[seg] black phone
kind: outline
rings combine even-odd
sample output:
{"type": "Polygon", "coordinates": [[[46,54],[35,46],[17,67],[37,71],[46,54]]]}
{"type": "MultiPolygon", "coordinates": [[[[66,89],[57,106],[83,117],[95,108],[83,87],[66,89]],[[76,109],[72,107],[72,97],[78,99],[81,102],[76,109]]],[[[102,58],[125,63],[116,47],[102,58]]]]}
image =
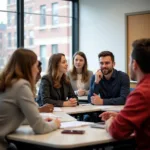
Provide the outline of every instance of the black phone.
{"type": "Polygon", "coordinates": [[[86,132],[83,130],[64,130],[60,133],[65,134],[84,134],[86,132]]]}

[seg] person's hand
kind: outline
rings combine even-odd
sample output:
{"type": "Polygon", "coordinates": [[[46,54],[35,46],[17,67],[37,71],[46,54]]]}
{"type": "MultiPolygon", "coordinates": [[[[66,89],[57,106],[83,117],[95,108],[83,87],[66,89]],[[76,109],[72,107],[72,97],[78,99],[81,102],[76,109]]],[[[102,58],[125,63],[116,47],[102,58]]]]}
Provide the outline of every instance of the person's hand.
{"type": "Polygon", "coordinates": [[[98,95],[94,93],[92,97],[91,95],[91,103],[95,105],[103,105],[103,99],[100,98],[99,95],[98,95]]]}
{"type": "Polygon", "coordinates": [[[64,102],[63,105],[65,107],[73,107],[77,106],[77,102],[76,98],[70,98],[69,100],[64,102]]]}
{"type": "Polygon", "coordinates": [[[69,101],[71,102],[72,106],[77,106],[77,99],[75,98],[70,98],[69,101]]]}
{"type": "Polygon", "coordinates": [[[60,128],[61,124],[60,120],[59,119],[55,119],[54,121],[58,128],[60,128]]]}
{"type": "Polygon", "coordinates": [[[99,118],[100,116],[103,121],[107,121],[110,117],[114,117],[113,118],[117,116],[118,113],[116,112],[109,111],[107,112],[103,112],[103,113],[99,115],[99,118]]]}
{"type": "Polygon", "coordinates": [[[103,76],[103,75],[100,69],[96,71],[98,72],[95,73],[95,83],[98,84],[102,78],[103,76]]]}
{"type": "Polygon", "coordinates": [[[40,113],[41,112],[47,112],[45,113],[53,112],[54,108],[55,107],[51,104],[46,104],[42,106],[39,108],[40,113]]]}
{"type": "Polygon", "coordinates": [[[77,95],[80,96],[84,96],[86,91],[84,89],[80,89],[78,90],[77,91],[77,95]]]}
{"type": "Polygon", "coordinates": [[[115,118],[111,116],[108,120],[106,120],[105,124],[105,128],[108,133],[109,131],[110,125],[111,125],[114,119],[115,118]]]}

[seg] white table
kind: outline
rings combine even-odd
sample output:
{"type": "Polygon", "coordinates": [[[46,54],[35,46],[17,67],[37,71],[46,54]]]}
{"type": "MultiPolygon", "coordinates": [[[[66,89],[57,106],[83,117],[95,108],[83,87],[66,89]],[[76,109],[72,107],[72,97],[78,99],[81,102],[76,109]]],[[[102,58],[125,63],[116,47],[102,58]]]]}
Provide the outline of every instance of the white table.
{"type": "Polygon", "coordinates": [[[124,107],[124,105],[114,105],[116,106],[112,105],[110,106],[102,106],[99,108],[103,111],[111,111],[120,112],[124,107]]]}
{"type": "MultiPolygon", "coordinates": [[[[77,118],[81,121],[85,120],[84,119],[84,115],[87,114],[90,116],[92,116],[92,113],[96,113],[99,114],[104,111],[117,111],[117,113],[119,109],[120,110],[124,107],[122,106],[118,106],[108,105],[110,106],[106,105],[100,105],[84,104],[80,104],[79,106],[73,107],[61,107],[61,111],[62,111],[77,118]]],[[[98,120],[92,119],[94,120],[90,120],[96,122],[100,120],[98,120]]]]}
{"type": "Polygon", "coordinates": [[[63,134],[61,133],[62,129],[59,129],[50,133],[41,135],[35,135],[32,130],[29,126],[21,126],[16,132],[11,134],[7,136],[7,139],[12,141],[15,142],[29,143],[35,145],[39,145],[45,147],[57,149],[63,149],[78,148],[90,146],[99,145],[108,143],[113,142],[115,142],[115,140],[107,133],[105,129],[100,129],[92,128],[89,126],[87,126],[75,128],[73,129],[80,130],[85,130],[85,133],[81,135],[69,134],[63,134]]]}
{"type": "Polygon", "coordinates": [[[49,117],[54,119],[57,118],[62,122],[76,121],[77,120],[73,117],[64,112],[54,112],[52,113],[39,113],[44,117],[42,118],[47,117],[49,117]],[[56,116],[54,116],[50,115],[52,114],[56,116]]]}
{"type": "Polygon", "coordinates": [[[115,106],[113,105],[100,105],[84,104],[80,104],[79,106],[73,107],[61,107],[61,110],[66,113],[69,114],[76,114],[87,113],[91,112],[106,111],[121,111],[119,110],[123,109],[124,106],[122,105],[115,106]]]}
{"type": "Polygon", "coordinates": [[[92,112],[100,111],[100,110],[99,106],[94,105],[90,104],[80,104],[79,106],[73,107],[63,107],[61,108],[63,112],[67,113],[68,114],[79,114],[83,113],[92,112]]]}
{"type": "Polygon", "coordinates": [[[18,141],[22,142],[35,144],[37,145],[41,145],[54,148],[60,148],[58,149],[65,148],[72,148],[85,146],[97,144],[111,142],[109,141],[114,141],[111,137],[105,130],[101,129],[95,129],[88,126],[87,127],[83,127],[75,128],[79,130],[80,129],[85,130],[85,134],[81,135],[75,135],[61,134],[62,129],[57,130],[47,134],[41,135],[35,135],[32,130],[29,126],[21,126],[16,132],[7,136],[7,138],[12,140],[14,141],[18,141]]]}

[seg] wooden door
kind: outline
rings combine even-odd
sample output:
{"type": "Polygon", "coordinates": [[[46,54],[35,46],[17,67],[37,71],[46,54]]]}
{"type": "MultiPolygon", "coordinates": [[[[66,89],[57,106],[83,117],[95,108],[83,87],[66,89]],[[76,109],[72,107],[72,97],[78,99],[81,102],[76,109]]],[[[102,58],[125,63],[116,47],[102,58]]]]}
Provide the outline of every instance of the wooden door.
{"type": "MultiPolygon", "coordinates": [[[[150,12],[143,12],[145,13],[129,14],[127,15],[126,18],[127,35],[127,46],[126,44],[127,50],[127,71],[129,75],[130,76],[129,63],[130,60],[129,60],[132,50],[132,44],[134,40],[142,38],[150,38],[150,12]]],[[[132,87],[134,87],[133,85],[132,87]]]]}

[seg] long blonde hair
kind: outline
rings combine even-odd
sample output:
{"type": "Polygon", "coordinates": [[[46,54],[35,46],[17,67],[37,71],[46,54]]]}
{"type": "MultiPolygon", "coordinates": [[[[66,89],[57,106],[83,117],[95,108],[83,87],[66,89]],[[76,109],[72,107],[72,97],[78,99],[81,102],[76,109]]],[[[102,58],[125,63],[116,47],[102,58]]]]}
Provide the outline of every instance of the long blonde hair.
{"type": "MultiPolygon", "coordinates": [[[[58,79],[60,79],[60,75],[58,70],[59,64],[61,61],[61,57],[64,56],[65,56],[65,55],[61,53],[56,53],[58,54],[54,54],[50,57],[48,65],[48,69],[47,73],[50,78],[52,78],[53,84],[55,88],[60,88],[61,86],[60,80],[58,79]]],[[[63,74],[63,77],[62,75],[61,80],[67,84],[68,84],[70,83],[68,78],[67,78],[66,74],[63,74]]]]}
{"type": "Polygon", "coordinates": [[[34,95],[34,88],[35,84],[34,80],[32,76],[32,72],[31,70],[32,66],[36,63],[37,59],[37,58],[36,54],[32,51],[28,49],[20,48],[18,48],[12,55],[9,60],[6,66],[3,70],[0,75],[0,92],[4,92],[6,89],[7,88],[12,86],[12,84],[13,84],[20,79],[24,79],[28,81],[31,85],[31,89],[34,95]]]}

